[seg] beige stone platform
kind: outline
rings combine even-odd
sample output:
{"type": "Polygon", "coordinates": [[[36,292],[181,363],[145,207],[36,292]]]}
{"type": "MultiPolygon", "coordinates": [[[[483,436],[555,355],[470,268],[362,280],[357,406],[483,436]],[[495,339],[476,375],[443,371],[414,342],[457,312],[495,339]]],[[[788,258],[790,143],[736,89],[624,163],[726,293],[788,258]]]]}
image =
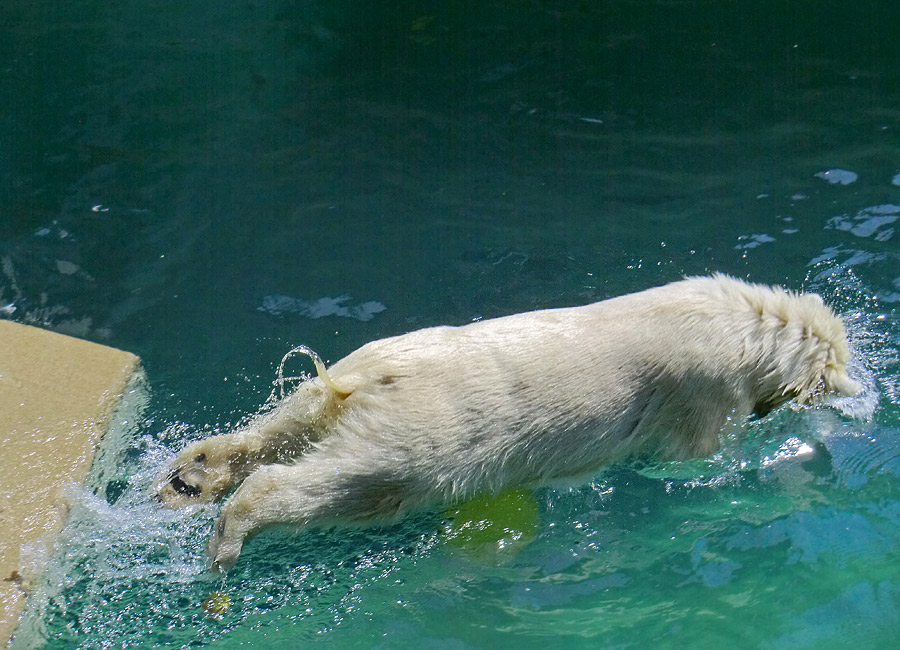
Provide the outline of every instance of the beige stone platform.
{"type": "Polygon", "coordinates": [[[139,359],[131,353],[0,319],[0,647],[5,647],[21,615],[29,588],[40,575],[66,518],[64,487],[85,480],[101,439],[110,427],[117,406],[136,375],[140,373],[139,359]]]}

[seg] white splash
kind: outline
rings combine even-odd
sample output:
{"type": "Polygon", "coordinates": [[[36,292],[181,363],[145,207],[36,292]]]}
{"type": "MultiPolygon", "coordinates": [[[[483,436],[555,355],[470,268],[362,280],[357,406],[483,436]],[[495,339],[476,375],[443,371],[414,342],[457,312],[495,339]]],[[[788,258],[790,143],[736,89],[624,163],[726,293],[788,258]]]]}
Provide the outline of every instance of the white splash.
{"type": "Polygon", "coordinates": [[[780,462],[799,457],[811,455],[815,451],[813,447],[799,438],[795,437],[790,437],[772,454],[764,457],[761,463],[763,467],[768,467],[780,462]]]}

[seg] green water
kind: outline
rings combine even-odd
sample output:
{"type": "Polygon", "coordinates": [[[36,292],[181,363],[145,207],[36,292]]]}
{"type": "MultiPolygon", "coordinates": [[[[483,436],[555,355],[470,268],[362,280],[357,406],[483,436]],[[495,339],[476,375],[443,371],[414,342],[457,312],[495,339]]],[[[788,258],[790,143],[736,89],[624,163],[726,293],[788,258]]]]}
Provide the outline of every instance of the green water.
{"type": "Polygon", "coordinates": [[[900,284],[900,48],[892,6],[821,2],[387,2],[63,2],[8,0],[0,7],[0,310],[5,318],[67,332],[139,353],[149,374],[150,403],[107,499],[78,491],[72,523],[33,599],[17,644],[50,648],[252,647],[399,648],[891,648],[900,624],[900,410],[897,406],[900,284]],[[849,321],[856,348],[855,372],[869,383],[865,397],[836,409],[790,411],[726,432],[722,455],[661,469],[610,468],[582,487],[538,491],[538,528],[532,543],[506,551],[466,553],[446,541],[441,512],[424,512],[389,528],[367,531],[270,531],[253,540],[225,582],[207,572],[203,548],[217,508],[163,512],[145,496],[160,468],[185,441],[228,429],[264,403],[282,355],[301,342],[333,362],[369,340],[426,326],[596,300],[711,270],[821,292],[849,321]],[[220,620],[207,615],[200,604],[213,591],[226,591],[234,603],[220,620]]]}

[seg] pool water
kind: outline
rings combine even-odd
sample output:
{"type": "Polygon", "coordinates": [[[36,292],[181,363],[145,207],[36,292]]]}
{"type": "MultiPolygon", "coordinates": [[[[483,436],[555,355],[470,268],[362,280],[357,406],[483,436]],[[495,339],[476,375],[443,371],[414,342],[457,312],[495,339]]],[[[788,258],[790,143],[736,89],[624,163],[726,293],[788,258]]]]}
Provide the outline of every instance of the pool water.
{"type": "MultiPolygon", "coordinates": [[[[140,354],[147,371],[150,399],[120,468],[100,493],[74,491],[72,519],[43,580],[36,586],[14,647],[75,648],[299,647],[350,648],[802,648],[894,647],[900,619],[900,411],[897,404],[900,283],[900,52],[892,9],[832,3],[712,3],[699,0],[577,3],[507,1],[403,3],[319,2],[115,3],[75,0],[55,4],[9,0],[0,6],[0,138],[0,316],[87,338],[140,354]],[[853,373],[867,385],[863,396],[811,410],[781,409],[764,420],[730,426],[718,456],[684,463],[607,468],[581,487],[539,489],[531,533],[504,545],[454,543],[445,512],[436,509],[375,530],[269,531],[254,539],[226,579],[209,573],[204,549],[218,506],[168,512],[147,497],[163,466],[186,441],[229,430],[265,405],[284,353],[301,343],[333,362],[370,340],[436,324],[453,324],[538,308],[582,304],[712,270],[819,293],[847,320],[855,348],[853,373]],[[216,610],[207,600],[219,592],[231,603],[216,610]]],[[[312,370],[293,358],[286,374],[312,370]]]]}

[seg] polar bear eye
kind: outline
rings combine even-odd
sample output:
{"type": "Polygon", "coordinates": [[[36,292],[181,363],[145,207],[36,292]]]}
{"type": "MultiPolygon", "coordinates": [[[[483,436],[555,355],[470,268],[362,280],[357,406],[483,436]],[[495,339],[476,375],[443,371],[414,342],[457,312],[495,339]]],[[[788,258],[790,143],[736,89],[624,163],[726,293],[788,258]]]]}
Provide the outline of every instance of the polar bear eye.
{"type": "Polygon", "coordinates": [[[206,457],[204,453],[201,453],[196,456],[195,455],[194,461],[199,463],[204,461],[206,457]]]}

